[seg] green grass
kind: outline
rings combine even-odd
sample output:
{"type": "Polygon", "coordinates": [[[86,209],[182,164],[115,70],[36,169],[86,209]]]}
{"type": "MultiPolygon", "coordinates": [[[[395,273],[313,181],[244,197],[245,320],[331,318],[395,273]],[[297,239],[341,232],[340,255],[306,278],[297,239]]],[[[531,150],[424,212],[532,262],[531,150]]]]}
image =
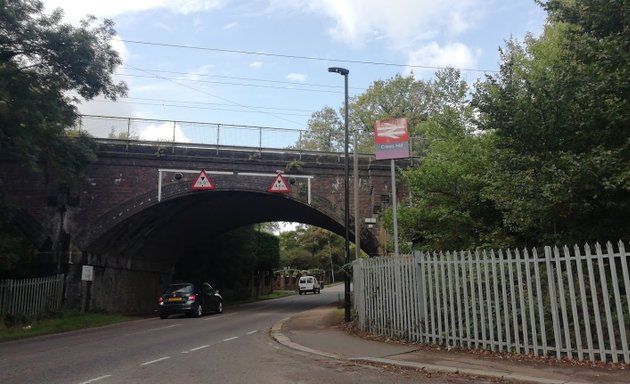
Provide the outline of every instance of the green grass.
{"type": "Polygon", "coordinates": [[[59,314],[53,317],[30,321],[21,320],[21,324],[17,324],[13,326],[7,327],[5,323],[0,323],[0,342],[13,340],[49,334],[65,332],[79,329],[102,326],[137,319],[139,317],[116,314],[96,313],[84,313],[73,311],[59,314]]]}

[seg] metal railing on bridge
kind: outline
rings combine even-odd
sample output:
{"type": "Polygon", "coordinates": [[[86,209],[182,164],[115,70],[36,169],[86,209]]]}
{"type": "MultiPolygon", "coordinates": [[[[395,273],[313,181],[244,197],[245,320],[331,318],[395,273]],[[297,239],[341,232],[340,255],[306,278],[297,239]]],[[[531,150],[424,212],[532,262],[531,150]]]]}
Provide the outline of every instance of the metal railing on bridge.
{"type": "Polygon", "coordinates": [[[113,139],[126,140],[130,142],[144,141],[151,142],[162,142],[168,144],[187,144],[262,148],[279,149],[298,149],[305,136],[306,130],[257,126],[182,121],[88,115],[82,115],[75,128],[80,131],[85,132],[98,139],[113,139]]]}

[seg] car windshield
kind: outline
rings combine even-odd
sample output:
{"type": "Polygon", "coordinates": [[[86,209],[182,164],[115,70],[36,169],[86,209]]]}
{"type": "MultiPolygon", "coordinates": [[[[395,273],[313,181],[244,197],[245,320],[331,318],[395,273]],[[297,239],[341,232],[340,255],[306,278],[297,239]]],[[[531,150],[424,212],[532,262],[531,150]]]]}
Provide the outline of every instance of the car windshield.
{"type": "Polygon", "coordinates": [[[165,291],[165,294],[169,294],[176,293],[183,294],[192,293],[193,289],[192,285],[190,284],[172,284],[174,285],[170,285],[165,291]]]}

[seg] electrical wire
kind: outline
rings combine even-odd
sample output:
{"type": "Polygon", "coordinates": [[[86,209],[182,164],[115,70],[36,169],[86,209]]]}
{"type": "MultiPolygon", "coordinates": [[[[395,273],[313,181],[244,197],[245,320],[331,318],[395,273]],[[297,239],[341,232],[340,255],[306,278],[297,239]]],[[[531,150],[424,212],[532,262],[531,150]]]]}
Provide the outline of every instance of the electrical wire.
{"type": "MultiPolygon", "coordinates": [[[[167,43],[154,42],[122,39],[111,39],[113,40],[133,44],[155,46],[171,48],[186,49],[209,51],[227,53],[233,53],[247,55],[274,57],[305,60],[316,61],[335,62],[356,64],[386,66],[410,68],[429,69],[439,70],[448,68],[438,66],[406,64],[383,62],[346,59],[332,58],[326,58],[275,53],[228,49],[206,47],[167,43]]],[[[473,68],[452,68],[468,72],[480,72],[484,73],[489,72],[496,73],[496,70],[473,68]]]]}

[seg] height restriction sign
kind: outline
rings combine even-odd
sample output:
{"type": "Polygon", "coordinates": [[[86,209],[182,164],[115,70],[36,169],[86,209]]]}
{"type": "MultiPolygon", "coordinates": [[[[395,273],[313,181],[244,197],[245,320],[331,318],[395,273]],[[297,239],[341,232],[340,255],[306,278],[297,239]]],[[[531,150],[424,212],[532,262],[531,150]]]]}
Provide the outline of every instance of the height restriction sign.
{"type": "Polygon", "coordinates": [[[269,192],[282,193],[289,193],[290,189],[286,181],[283,176],[279,173],[274,180],[274,181],[268,189],[267,191],[269,192]]]}
{"type": "Polygon", "coordinates": [[[200,173],[198,175],[193,183],[191,188],[194,190],[210,190],[214,189],[214,186],[211,181],[204,169],[202,169],[200,173]]]}

